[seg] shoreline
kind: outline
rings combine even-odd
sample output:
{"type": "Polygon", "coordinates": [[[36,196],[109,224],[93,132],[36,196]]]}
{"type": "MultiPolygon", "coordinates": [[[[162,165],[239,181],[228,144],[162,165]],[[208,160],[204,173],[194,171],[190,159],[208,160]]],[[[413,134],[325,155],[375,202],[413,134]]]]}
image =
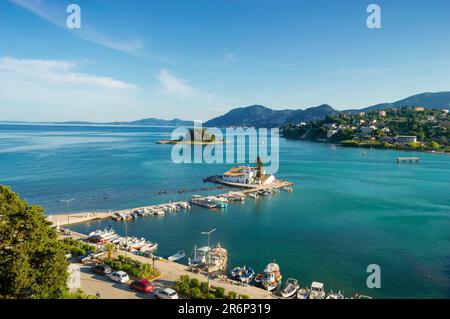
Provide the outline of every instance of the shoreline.
{"type": "Polygon", "coordinates": [[[394,148],[396,147],[391,148],[379,147],[368,144],[362,145],[345,145],[341,142],[331,143],[333,142],[317,140],[301,138],[292,138],[284,136],[281,136],[285,139],[289,141],[303,141],[316,143],[321,144],[334,145],[346,148],[351,148],[374,149],[387,151],[391,150],[392,151],[398,151],[413,152],[424,153],[435,154],[446,155],[450,155],[450,152],[440,151],[435,151],[415,149],[407,148],[408,149],[402,148],[394,148]]]}

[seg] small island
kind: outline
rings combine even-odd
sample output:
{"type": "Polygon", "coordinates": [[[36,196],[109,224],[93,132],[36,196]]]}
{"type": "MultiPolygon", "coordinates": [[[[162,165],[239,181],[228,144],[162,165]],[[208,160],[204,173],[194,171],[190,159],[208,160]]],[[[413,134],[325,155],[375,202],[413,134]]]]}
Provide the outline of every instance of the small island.
{"type": "Polygon", "coordinates": [[[161,140],[157,141],[157,144],[186,144],[199,145],[220,144],[224,144],[226,139],[217,139],[215,135],[210,132],[207,128],[203,128],[199,129],[190,128],[186,135],[176,140],[161,140]]]}

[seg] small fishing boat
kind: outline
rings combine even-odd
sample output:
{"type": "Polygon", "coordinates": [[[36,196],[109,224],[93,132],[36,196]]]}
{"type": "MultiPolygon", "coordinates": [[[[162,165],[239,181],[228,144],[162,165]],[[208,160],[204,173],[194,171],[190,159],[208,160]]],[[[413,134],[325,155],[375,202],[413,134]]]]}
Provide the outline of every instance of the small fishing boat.
{"type": "Polygon", "coordinates": [[[204,265],[206,261],[206,257],[207,253],[211,250],[211,248],[207,246],[203,246],[205,247],[198,248],[194,247],[194,256],[191,260],[189,257],[188,263],[190,268],[195,268],[204,265]]]}
{"type": "Polygon", "coordinates": [[[336,293],[332,291],[332,292],[327,295],[325,299],[345,299],[344,295],[343,295],[340,290],[338,293],[336,293]]]}
{"type": "Polygon", "coordinates": [[[244,283],[248,283],[252,281],[252,280],[255,276],[255,272],[253,268],[251,267],[244,266],[244,269],[243,267],[239,280],[244,283]]]}
{"type": "Polygon", "coordinates": [[[280,283],[282,277],[280,272],[279,265],[275,263],[269,263],[266,267],[264,271],[264,275],[261,282],[264,289],[271,291],[276,289],[280,283]]]}
{"type": "Polygon", "coordinates": [[[280,294],[283,298],[290,298],[295,296],[299,289],[299,287],[298,280],[292,278],[288,278],[283,288],[281,289],[280,294]]]}
{"type": "Polygon", "coordinates": [[[230,272],[231,277],[235,279],[238,279],[242,274],[242,267],[237,267],[233,268],[230,272]]]}
{"type": "Polygon", "coordinates": [[[325,293],[324,288],[324,284],[319,282],[312,282],[311,287],[309,298],[310,299],[324,299],[326,294],[325,293]]]}
{"type": "Polygon", "coordinates": [[[305,288],[300,288],[298,291],[297,295],[297,299],[309,299],[310,292],[309,289],[305,288]]]}
{"type": "Polygon", "coordinates": [[[185,257],[186,255],[184,251],[182,250],[179,251],[175,254],[169,257],[168,258],[169,261],[177,261],[185,257]]]}
{"type": "Polygon", "coordinates": [[[255,276],[254,280],[256,284],[260,284],[262,281],[262,277],[263,279],[264,275],[260,273],[259,273],[255,276]]]}

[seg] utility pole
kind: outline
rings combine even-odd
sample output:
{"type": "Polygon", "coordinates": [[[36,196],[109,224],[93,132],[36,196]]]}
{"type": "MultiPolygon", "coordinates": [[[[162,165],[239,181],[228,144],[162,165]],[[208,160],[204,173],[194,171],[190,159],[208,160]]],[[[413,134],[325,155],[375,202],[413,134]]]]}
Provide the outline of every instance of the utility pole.
{"type": "Polygon", "coordinates": [[[73,199],[64,200],[64,199],[60,201],[63,202],[67,204],[67,228],[69,227],[70,221],[70,203],[76,199],[77,198],[71,198],[73,199]]]}

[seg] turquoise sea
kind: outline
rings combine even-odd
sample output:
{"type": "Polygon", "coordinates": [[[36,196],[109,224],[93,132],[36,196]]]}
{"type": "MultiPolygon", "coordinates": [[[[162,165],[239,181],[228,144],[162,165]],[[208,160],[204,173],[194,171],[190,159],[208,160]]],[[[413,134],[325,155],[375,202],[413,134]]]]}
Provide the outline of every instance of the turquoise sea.
{"type": "MultiPolygon", "coordinates": [[[[247,264],[260,271],[274,259],[279,263],[284,278],[295,277],[306,287],[314,280],[325,282],[326,289],[341,290],[348,295],[358,292],[381,298],[450,298],[450,156],[446,155],[335,147],[325,144],[280,139],[280,167],[277,177],[295,182],[294,192],[255,200],[249,198],[244,204],[230,204],[226,210],[214,212],[199,208],[167,216],[142,218],[128,224],[128,233],[159,242],[158,255],[168,256],[180,249],[191,252],[195,244],[206,245],[206,237],[200,232],[216,228],[211,241],[220,243],[229,251],[229,267],[247,264]],[[368,289],[366,285],[368,264],[378,264],[381,268],[381,289],[368,289]],[[399,156],[420,156],[421,164],[397,165],[394,159],[399,156]]],[[[155,140],[169,138],[172,128],[43,125],[0,125],[0,183],[10,185],[30,202],[44,206],[48,215],[66,210],[60,199],[76,198],[71,207],[72,212],[128,208],[186,198],[191,195],[206,192],[198,190],[211,185],[203,182],[204,177],[221,173],[230,166],[223,164],[174,164],[171,160],[171,145],[156,145],[155,140]],[[178,195],[177,190],[194,190],[178,195]],[[161,195],[155,194],[163,190],[169,193],[161,195]]],[[[119,232],[124,233],[123,224],[106,220],[72,226],[75,231],[86,232],[111,225],[119,232]]],[[[221,192],[216,190],[205,193],[221,192]]]]}

